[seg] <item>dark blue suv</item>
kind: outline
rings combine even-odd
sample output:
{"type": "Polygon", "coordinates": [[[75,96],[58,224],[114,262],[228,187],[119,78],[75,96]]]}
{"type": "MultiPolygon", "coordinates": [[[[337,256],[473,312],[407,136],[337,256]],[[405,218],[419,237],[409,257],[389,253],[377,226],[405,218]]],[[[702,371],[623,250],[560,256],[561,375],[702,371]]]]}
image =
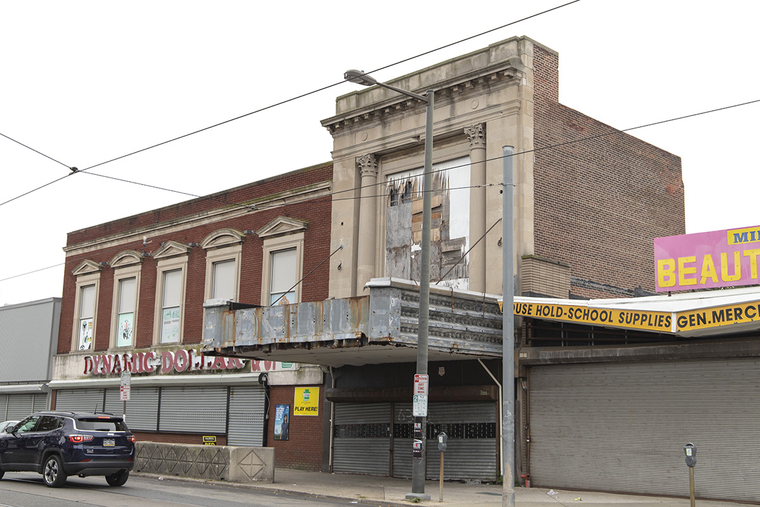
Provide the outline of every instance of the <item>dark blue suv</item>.
{"type": "Polygon", "coordinates": [[[112,486],[121,486],[126,482],[134,465],[135,453],[135,438],[126,425],[121,416],[99,413],[55,412],[36,412],[0,434],[0,479],[5,472],[20,471],[33,471],[42,474],[46,486],[59,487],[64,484],[68,475],[88,476],[93,475],[105,476],[107,483],[112,486]]]}

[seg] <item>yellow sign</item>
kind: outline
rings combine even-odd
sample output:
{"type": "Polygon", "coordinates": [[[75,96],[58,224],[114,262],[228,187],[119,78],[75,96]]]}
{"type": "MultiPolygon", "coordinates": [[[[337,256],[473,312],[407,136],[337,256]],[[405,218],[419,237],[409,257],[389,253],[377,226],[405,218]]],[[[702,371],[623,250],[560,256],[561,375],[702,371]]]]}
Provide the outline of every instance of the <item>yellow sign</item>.
{"type": "Polygon", "coordinates": [[[584,306],[530,303],[514,303],[514,315],[520,316],[579,323],[583,324],[608,326],[666,332],[672,332],[672,314],[668,312],[660,312],[636,310],[601,309],[584,306]]]}
{"type": "Polygon", "coordinates": [[[682,332],[755,322],[760,323],[760,301],[743,303],[671,313],[640,310],[603,309],[582,306],[536,303],[530,302],[514,304],[514,315],[520,316],[584,324],[672,333],[682,332]]]}
{"type": "Polygon", "coordinates": [[[216,436],[204,436],[202,437],[204,445],[216,445],[216,436]]]}
{"type": "Polygon", "coordinates": [[[295,394],[293,416],[319,416],[319,411],[320,398],[319,393],[319,387],[314,387],[298,388],[295,388],[295,394]]]}
{"type": "Polygon", "coordinates": [[[682,332],[687,331],[760,321],[760,302],[755,301],[746,303],[687,311],[678,313],[676,318],[677,330],[682,332]]]}

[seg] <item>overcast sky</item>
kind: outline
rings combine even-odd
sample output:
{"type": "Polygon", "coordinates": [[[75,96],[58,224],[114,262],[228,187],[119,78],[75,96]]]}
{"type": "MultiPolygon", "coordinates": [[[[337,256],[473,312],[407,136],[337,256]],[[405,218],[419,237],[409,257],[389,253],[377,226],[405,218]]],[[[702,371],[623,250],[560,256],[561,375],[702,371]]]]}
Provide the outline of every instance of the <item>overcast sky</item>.
{"type": "MultiPolygon", "coordinates": [[[[83,169],[340,82],[345,69],[374,70],[563,4],[562,0],[447,2],[361,2],[345,0],[273,2],[235,1],[34,1],[0,0],[0,133],[37,150],[47,158],[0,135],[2,247],[0,251],[0,306],[62,295],[65,233],[330,160],[331,137],[319,121],[334,114],[335,97],[357,88],[348,82],[179,140],[63,179],[18,199],[24,193],[69,174],[68,166],[83,169]],[[176,190],[172,192],[100,177],[95,174],[176,190]]],[[[760,99],[757,21],[760,17],[760,2],[727,0],[582,0],[559,9],[375,73],[377,80],[387,80],[516,35],[527,35],[560,53],[560,102],[620,130],[760,99]]],[[[695,232],[760,225],[757,117],[760,103],[756,103],[633,131],[633,135],[682,157],[686,202],[686,231],[695,232]]]]}

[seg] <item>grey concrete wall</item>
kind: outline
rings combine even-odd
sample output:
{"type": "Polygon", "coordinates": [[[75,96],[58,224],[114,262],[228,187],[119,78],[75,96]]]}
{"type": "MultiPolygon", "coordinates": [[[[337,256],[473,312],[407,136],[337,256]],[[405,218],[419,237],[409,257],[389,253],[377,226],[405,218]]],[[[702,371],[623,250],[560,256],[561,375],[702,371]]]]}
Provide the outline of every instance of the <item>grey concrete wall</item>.
{"type": "Polygon", "coordinates": [[[141,442],[137,442],[137,458],[134,471],[153,474],[242,483],[259,482],[274,483],[274,448],[266,447],[241,447],[141,442]]]}
{"type": "Polygon", "coordinates": [[[52,373],[53,355],[56,349],[61,309],[61,298],[50,298],[16,305],[10,305],[0,308],[0,342],[3,352],[0,356],[0,382],[37,382],[50,380],[52,373]]]}

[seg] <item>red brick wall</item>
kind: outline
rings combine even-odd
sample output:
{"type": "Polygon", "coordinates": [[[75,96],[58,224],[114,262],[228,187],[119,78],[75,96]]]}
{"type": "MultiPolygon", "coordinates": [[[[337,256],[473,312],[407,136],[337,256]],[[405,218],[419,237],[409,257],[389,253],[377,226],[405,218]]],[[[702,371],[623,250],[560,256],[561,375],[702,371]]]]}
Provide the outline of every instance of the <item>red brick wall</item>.
{"type": "MultiPolygon", "coordinates": [[[[535,162],[534,167],[535,255],[570,264],[572,277],[601,284],[592,288],[576,285],[570,290],[573,295],[583,297],[621,297],[616,288],[631,291],[639,286],[648,291],[654,291],[653,238],[685,233],[684,194],[680,158],[624,133],[605,134],[615,131],[610,127],[558,103],[558,57],[542,48],[535,47],[535,162]]],[[[587,86],[595,86],[592,78],[587,86]]]]}
{"type": "MultiPolygon", "coordinates": [[[[303,274],[307,274],[330,254],[331,196],[269,209],[168,234],[149,235],[149,243],[145,246],[141,240],[67,257],[64,278],[60,328],[57,352],[60,354],[70,352],[76,293],[76,278],[71,272],[82,261],[87,259],[100,263],[109,262],[119,251],[128,250],[150,253],[158,249],[162,242],[172,240],[183,244],[201,243],[207,235],[220,228],[232,228],[240,231],[260,229],[279,216],[287,216],[308,222],[304,234],[304,251],[303,274]]],[[[212,198],[202,198],[70,233],[66,245],[72,246],[85,241],[121,234],[149,225],[156,226],[174,221],[195,213],[217,209],[225,203],[237,203],[268,196],[292,189],[332,180],[332,164],[327,164],[305,169],[215,194],[212,198]]],[[[189,254],[185,305],[184,344],[200,343],[203,330],[203,309],[205,282],[206,253],[201,247],[193,247],[189,254]]],[[[142,263],[137,324],[135,332],[136,348],[149,347],[152,343],[156,286],[156,260],[146,255],[142,263]]],[[[261,297],[263,242],[258,236],[249,236],[243,241],[239,300],[244,303],[259,304],[261,297]]],[[[108,349],[109,342],[114,270],[106,265],[101,271],[94,350],[100,351],[108,349]]],[[[316,301],[328,298],[329,263],[325,262],[307,278],[302,284],[302,301],[316,301]]]]}
{"type": "Polygon", "coordinates": [[[320,388],[320,411],[318,416],[293,416],[293,408],[295,392],[295,386],[272,386],[270,393],[270,419],[268,424],[267,447],[275,447],[275,466],[313,471],[320,471],[322,463],[322,445],[324,409],[324,405],[321,401],[324,395],[322,386],[297,386],[320,388]],[[276,404],[290,404],[289,441],[274,440],[274,416],[276,404]]]}

